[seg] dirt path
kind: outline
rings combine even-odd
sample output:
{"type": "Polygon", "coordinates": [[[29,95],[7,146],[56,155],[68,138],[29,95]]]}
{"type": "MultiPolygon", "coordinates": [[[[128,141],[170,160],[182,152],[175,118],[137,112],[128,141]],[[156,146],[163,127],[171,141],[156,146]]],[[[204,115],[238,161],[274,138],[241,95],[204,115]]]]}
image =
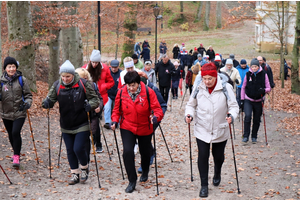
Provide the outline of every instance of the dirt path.
{"type": "MultiPolygon", "coordinates": [[[[157,142],[159,186],[160,195],[156,196],[154,165],[150,168],[149,181],[143,184],[138,183],[135,191],[131,194],[126,194],[124,190],[128,183],[126,179],[122,180],[117,154],[112,131],[104,130],[110,151],[113,151],[112,161],[109,161],[105,146],[105,152],[97,155],[100,178],[102,188],[98,189],[93,155],[92,160],[90,177],[86,184],[78,184],[70,187],[66,182],[70,173],[64,144],[62,148],[61,167],[57,168],[58,151],[60,134],[57,116],[51,116],[51,161],[53,166],[52,175],[53,179],[49,180],[48,159],[47,126],[47,117],[31,118],[33,125],[40,163],[36,164],[28,123],[25,124],[22,132],[23,142],[21,166],[20,170],[12,170],[10,158],[12,151],[8,141],[7,135],[3,130],[0,149],[0,158],[1,164],[14,184],[10,186],[4,175],[0,172],[0,195],[1,199],[150,199],[198,199],[200,180],[197,165],[197,151],[195,138],[192,139],[193,165],[193,172],[194,182],[190,181],[190,172],[187,125],[183,121],[184,109],[179,109],[181,98],[173,101],[172,111],[167,111],[162,123],[162,127],[174,161],[171,162],[160,132],[157,130],[157,142]]],[[[230,139],[225,149],[226,157],[222,170],[222,181],[220,187],[209,186],[209,199],[260,199],[264,198],[283,199],[296,199],[300,197],[299,181],[300,167],[299,169],[300,159],[299,153],[300,147],[299,135],[292,136],[284,130],[277,129],[277,125],[282,118],[293,116],[290,114],[266,110],[266,118],[269,146],[266,147],[263,126],[260,127],[257,144],[241,145],[241,123],[236,119],[235,128],[236,139],[234,143],[241,194],[237,195],[235,173],[230,139]]],[[[212,158],[210,158],[210,169],[209,180],[213,175],[212,158]]],[[[122,150],[121,139],[117,130],[119,147],[122,150]]],[[[138,168],[140,157],[137,153],[136,165],[138,168]]]]}

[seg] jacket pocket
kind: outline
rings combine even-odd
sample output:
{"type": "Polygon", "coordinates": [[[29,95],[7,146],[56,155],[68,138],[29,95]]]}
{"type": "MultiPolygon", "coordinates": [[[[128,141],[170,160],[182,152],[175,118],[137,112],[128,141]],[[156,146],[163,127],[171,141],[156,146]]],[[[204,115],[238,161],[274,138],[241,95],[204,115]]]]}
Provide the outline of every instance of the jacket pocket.
{"type": "Polygon", "coordinates": [[[226,122],[225,123],[219,124],[218,129],[217,137],[221,137],[225,134],[227,129],[228,129],[229,124],[226,122]]]}

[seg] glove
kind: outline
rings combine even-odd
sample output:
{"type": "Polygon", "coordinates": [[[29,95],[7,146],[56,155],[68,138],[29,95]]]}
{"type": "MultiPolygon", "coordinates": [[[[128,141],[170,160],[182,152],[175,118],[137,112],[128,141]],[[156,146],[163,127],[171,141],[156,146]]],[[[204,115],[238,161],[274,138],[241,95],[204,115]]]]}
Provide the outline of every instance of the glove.
{"type": "Polygon", "coordinates": [[[110,123],[111,127],[113,125],[115,125],[115,129],[116,128],[118,127],[118,123],[116,122],[112,122],[110,123]]]}
{"type": "Polygon", "coordinates": [[[185,86],[187,90],[189,88],[190,87],[186,84],[185,86]]]}
{"type": "Polygon", "coordinates": [[[243,113],[244,109],[244,100],[241,100],[240,107],[240,108],[243,113]]]}
{"type": "Polygon", "coordinates": [[[235,81],[235,82],[238,86],[239,84],[239,82],[237,78],[235,81]]]}
{"type": "Polygon", "coordinates": [[[158,118],[154,115],[153,114],[152,121],[154,125],[158,123],[157,119],[158,118]]]}
{"type": "Polygon", "coordinates": [[[25,101],[20,105],[19,110],[19,111],[23,111],[29,109],[30,107],[29,103],[26,101],[25,101]]]}
{"type": "Polygon", "coordinates": [[[46,98],[42,104],[42,106],[44,109],[48,109],[52,107],[50,105],[51,101],[50,103],[51,100],[48,98],[46,98]]]}
{"type": "Polygon", "coordinates": [[[265,89],[263,88],[261,88],[258,90],[259,94],[263,95],[265,93],[265,89]]]}
{"type": "Polygon", "coordinates": [[[84,104],[84,108],[86,112],[90,112],[91,110],[91,106],[88,102],[87,99],[84,104]]]}

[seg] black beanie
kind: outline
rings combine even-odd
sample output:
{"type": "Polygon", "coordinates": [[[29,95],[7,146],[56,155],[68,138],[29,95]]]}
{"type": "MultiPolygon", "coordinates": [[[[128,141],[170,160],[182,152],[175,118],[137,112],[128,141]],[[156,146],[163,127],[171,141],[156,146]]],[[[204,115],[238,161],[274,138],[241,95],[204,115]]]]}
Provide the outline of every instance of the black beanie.
{"type": "Polygon", "coordinates": [[[14,64],[18,70],[18,64],[15,58],[11,57],[10,58],[9,56],[5,58],[4,63],[3,69],[5,70],[7,65],[12,64],[14,64]]]}
{"type": "Polygon", "coordinates": [[[132,59],[138,59],[138,56],[135,54],[133,54],[132,57],[132,59]]]}

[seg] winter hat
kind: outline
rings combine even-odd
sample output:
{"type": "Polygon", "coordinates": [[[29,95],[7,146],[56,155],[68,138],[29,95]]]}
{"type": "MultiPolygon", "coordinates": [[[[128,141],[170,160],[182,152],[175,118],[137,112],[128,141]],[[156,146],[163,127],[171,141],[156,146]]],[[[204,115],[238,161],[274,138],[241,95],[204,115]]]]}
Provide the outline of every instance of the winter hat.
{"type": "Polygon", "coordinates": [[[110,62],[110,66],[113,67],[118,67],[119,65],[119,61],[117,60],[113,60],[110,62]]]}
{"type": "Polygon", "coordinates": [[[124,67],[127,68],[134,67],[134,62],[132,60],[128,62],[124,62],[124,67]]]}
{"type": "Polygon", "coordinates": [[[194,47],[194,51],[197,51],[197,47],[194,47]]]}
{"type": "Polygon", "coordinates": [[[215,55],[215,61],[219,62],[220,60],[221,62],[221,58],[218,54],[216,57],[215,55]]]}
{"type": "Polygon", "coordinates": [[[95,62],[100,62],[101,61],[101,57],[100,52],[99,50],[95,50],[95,48],[92,52],[91,56],[90,57],[90,61],[95,62]]]}
{"type": "Polygon", "coordinates": [[[230,54],[229,58],[231,58],[232,60],[236,57],[235,56],[234,54],[230,54]]]}
{"type": "Polygon", "coordinates": [[[243,58],[240,62],[240,64],[247,64],[247,61],[244,59],[243,58]]]}
{"type": "Polygon", "coordinates": [[[251,60],[250,66],[254,65],[259,66],[259,60],[258,62],[257,58],[255,58],[251,60]]]}
{"type": "Polygon", "coordinates": [[[232,59],[226,59],[226,65],[229,64],[233,64],[233,63],[232,59]]]}
{"type": "Polygon", "coordinates": [[[132,59],[138,59],[138,56],[135,54],[133,54],[132,57],[132,59]]]}
{"type": "Polygon", "coordinates": [[[183,42],[182,45],[185,45],[183,42]]]}
{"type": "Polygon", "coordinates": [[[175,66],[179,66],[179,64],[176,60],[173,64],[175,66]]]}
{"type": "Polygon", "coordinates": [[[59,74],[65,73],[69,73],[73,75],[75,74],[75,68],[72,63],[68,60],[66,60],[61,66],[59,72],[59,74]]]}
{"type": "Polygon", "coordinates": [[[208,75],[215,77],[217,77],[217,69],[214,63],[207,63],[203,65],[201,69],[201,75],[202,77],[208,75]]]}
{"type": "Polygon", "coordinates": [[[198,58],[203,56],[200,54],[197,55],[198,58]]]}
{"type": "Polygon", "coordinates": [[[15,58],[11,57],[10,58],[9,56],[5,58],[4,63],[3,69],[5,70],[7,65],[12,64],[14,64],[18,70],[18,65],[19,67],[18,63],[15,58]]]}

